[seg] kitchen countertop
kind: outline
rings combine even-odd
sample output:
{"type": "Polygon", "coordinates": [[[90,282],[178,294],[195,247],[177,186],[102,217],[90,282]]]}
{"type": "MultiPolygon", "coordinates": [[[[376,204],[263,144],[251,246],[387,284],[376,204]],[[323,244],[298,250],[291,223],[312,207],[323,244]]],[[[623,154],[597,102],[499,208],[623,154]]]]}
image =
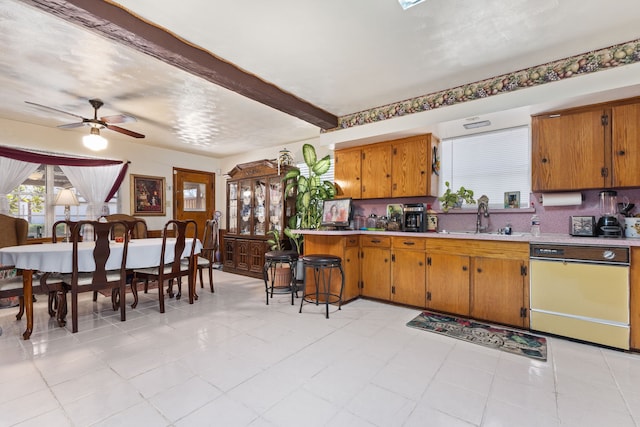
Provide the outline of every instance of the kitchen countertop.
{"type": "Polygon", "coordinates": [[[511,235],[503,235],[495,233],[479,233],[459,231],[423,232],[379,231],[357,230],[301,230],[292,230],[296,233],[310,235],[334,235],[338,236],[359,235],[370,235],[412,237],[442,238],[498,241],[510,241],[532,243],[550,243],[557,244],[590,245],[616,246],[631,247],[640,246],[640,238],[611,238],[589,237],[578,237],[565,234],[543,234],[534,237],[529,233],[515,232],[511,235]]]}

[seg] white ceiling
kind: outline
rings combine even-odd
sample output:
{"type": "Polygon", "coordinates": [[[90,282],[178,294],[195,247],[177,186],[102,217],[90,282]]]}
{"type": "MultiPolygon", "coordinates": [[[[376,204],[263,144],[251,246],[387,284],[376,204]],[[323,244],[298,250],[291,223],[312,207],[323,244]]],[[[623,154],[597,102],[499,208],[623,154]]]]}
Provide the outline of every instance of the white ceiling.
{"type": "MultiPolygon", "coordinates": [[[[396,0],[286,0],[252,1],[182,0],[178,3],[153,0],[121,0],[114,3],[204,49],[334,115],[341,116],[640,38],[640,0],[619,0],[614,3],[577,0],[429,0],[404,12],[396,0]]],[[[92,32],[16,0],[3,0],[0,6],[0,118],[49,127],[52,132],[66,132],[78,138],[89,129],[61,130],[55,126],[76,121],[75,117],[25,104],[30,101],[86,117],[92,116],[89,98],[101,98],[105,103],[100,116],[124,113],[137,117],[138,121],[120,126],[148,136],[140,141],[103,129],[103,136],[216,157],[220,157],[319,137],[318,127],[222,88],[92,32]]],[[[446,120],[465,120],[453,111],[446,120]]],[[[621,93],[636,95],[625,88],[621,93]]],[[[519,109],[528,114],[532,109],[519,109]]]]}

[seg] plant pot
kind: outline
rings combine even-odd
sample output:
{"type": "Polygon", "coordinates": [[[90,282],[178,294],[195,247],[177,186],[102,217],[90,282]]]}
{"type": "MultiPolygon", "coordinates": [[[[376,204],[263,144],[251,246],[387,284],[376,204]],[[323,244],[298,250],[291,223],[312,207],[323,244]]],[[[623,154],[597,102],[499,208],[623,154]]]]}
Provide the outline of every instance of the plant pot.
{"type": "Polygon", "coordinates": [[[291,272],[290,265],[286,263],[282,264],[278,264],[275,269],[268,269],[268,279],[270,284],[273,276],[274,282],[274,287],[279,288],[283,288],[291,286],[291,272]]]}

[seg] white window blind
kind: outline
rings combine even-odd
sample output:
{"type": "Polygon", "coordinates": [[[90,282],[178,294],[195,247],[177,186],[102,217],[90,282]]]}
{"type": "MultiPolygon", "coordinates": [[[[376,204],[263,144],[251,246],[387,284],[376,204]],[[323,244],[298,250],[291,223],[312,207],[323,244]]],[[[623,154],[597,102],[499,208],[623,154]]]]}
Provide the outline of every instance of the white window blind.
{"type": "MultiPolygon", "coordinates": [[[[334,165],[335,163],[333,157],[331,159],[330,167],[326,173],[321,176],[321,180],[324,181],[334,182],[334,165]]],[[[300,163],[295,165],[300,171],[301,175],[306,176],[304,177],[309,177],[309,169],[305,162],[300,163]]]]}
{"type": "Polygon", "coordinates": [[[530,188],[530,157],[529,128],[525,126],[443,140],[441,147],[442,154],[441,158],[440,195],[445,191],[445,181],[449,181],[453,190],[457,190],[461,186],[473,190],[475,199],[484,194],[489,197],[490,205],[497,207],[504,207],[504,193],[520,191],[520,208],[528,207],[530,188]]]}

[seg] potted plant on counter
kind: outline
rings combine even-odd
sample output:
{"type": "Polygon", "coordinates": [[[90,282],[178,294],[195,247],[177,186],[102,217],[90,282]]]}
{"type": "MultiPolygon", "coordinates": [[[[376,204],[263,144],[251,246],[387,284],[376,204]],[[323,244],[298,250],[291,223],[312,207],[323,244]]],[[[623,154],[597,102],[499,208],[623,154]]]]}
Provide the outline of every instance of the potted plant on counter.
{"type": "Polygon", "coordinates": [[[321,176],[329,170],[331,165],[331,157],[328,155],[318,160],[315,148],[309,144],[303,144],[302,151],[305,163],[309,170],[308,176],[302,175],[299,169],[293,169],[288,172],[283,179],[287,184],[285,192],[287,195],[291,191],[296,190],[296,212],[289,224],[290,228],[312,229],[316,229],[320,227],[322,216],[322,204],[324,200],[330,199],[334,198],[336,191],[333,183],[326,181],[322,181],[321,176]]]}
{"type": "Polygon", "coordinates": [[[461,206],[462,202],[466,202],[468,204],[474,204],[477,202],[473,199],[474,194],[473,190],[467,189],[462,186],[456,191],[452,190],[448,181],[445,182],[446,189],[442,196],[439,197],[440,205],[442,209],[445,213],[449,211],[452,208],[461,206]]]}

